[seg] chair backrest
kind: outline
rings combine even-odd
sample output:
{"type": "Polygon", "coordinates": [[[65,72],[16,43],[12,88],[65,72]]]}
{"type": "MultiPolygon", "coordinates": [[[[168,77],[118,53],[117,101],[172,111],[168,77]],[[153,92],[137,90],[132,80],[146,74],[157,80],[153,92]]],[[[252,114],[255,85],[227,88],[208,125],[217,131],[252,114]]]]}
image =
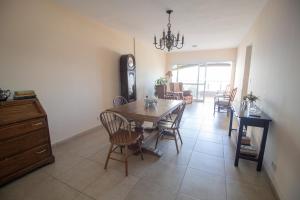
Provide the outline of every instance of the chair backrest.
{"type": "Polygon", "coordinates": [[[172,82],[168,85],[170,86],[170,91],[173,92],[182,92],[183,90],[183,83],[181,82],[172,82]]]}
{"type": "Polygon", "coordinates": [[[184,102],[180,107],[177,115],[172,125],[172,128],[179,128],[180,126],[180,124],[182,117],[183,114],[185,109],[186,103],[184,102]]]}
{"type": "Polygon", "coordinates": [[[113,105],[115,106],[127,104],[128,102],[124,97],[120,96],[116,96],[113,100],[113,105]]]}
{"type": "Polygon", "coordinates": [[[224,92],[224,96],[229,95],[230,95],[231,90],[230,92],[231,89],[231,85],[229,83],[228,86],[227,84],[224,92]]]}
{"type": "Polygon", "coordinates": [[[231,91],[230,98],[230,102],[232,102],[235,98],[235,96],[237,92],[237,88],[235,88],[231,91]]]}
{"type": "Polygon", "coordinates": [[[109,111],[105,111],[100,114],[100,119],[103,125],[107,131],[110,137],[110,139],[113,135],[121,130],[122,130],[126,133],[127,132],[130,136],[131,132],[131,128],[130,124],[125,117],[117,113],[109,111]]]}

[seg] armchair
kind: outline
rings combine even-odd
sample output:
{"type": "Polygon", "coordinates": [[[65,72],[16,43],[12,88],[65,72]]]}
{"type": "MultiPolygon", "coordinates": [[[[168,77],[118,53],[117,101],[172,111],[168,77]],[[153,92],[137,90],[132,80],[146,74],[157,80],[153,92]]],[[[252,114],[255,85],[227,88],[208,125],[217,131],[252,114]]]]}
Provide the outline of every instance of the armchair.
{"type": "Polygon", "coordinates": [[[189,90],[183,90],[183,84],[182,82],[179,82],[175,83],[170,83],[170,91],[166,93],[168,94],[166,95],[173,96],[177,97],[177,99],[181,99],[185,101],[185,102],[189,104],[192,103],[193,99],[192,92],[189,90]]]}

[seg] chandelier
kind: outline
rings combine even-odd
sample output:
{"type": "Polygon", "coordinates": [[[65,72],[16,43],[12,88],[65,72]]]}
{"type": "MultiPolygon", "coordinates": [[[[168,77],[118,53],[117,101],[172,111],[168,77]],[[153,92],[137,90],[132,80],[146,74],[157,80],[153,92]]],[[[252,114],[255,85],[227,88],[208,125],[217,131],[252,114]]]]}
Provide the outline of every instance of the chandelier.
{"type": "Polygon", "coordinates": [[[163,31],[162,38],[159,39],[159,41],[158,43],[155,35],[154,38],[154,43],[153,43],[157,49],[165,50],[163,49],[167,48],[168,51],[171,51],[173,48],[174,47],[178,49],[180,49],[183,47],[184,41],[184,36],[181,37],[181,41],[180,39],[180,35],[178,31],[176,38],[175,36],[171,31],[171,29],[170,16],[173,11],[174,10],[168,10],[165,12],[169,15],[168,17],[167,32],[166,34],[164,29],[163,31]]]}

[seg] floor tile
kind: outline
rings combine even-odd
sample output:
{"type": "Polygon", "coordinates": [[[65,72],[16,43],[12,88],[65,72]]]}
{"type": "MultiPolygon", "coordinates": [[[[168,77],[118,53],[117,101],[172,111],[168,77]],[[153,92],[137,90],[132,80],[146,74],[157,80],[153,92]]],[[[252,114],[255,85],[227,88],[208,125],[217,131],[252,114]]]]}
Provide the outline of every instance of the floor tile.
{"type": "Polygon", "coordinates": [[[197,169],[210,173],[214,174],[219,175],[225,176],[224,159],[215,156],[211,156],[203,153],[199,153],[195,151],[192,154],[189,165],[189,167],[196,169],[197,169]]]}
{"type": "Polygon", "coordinates": [[[180,192],[177,196],[176,200],[200,200],[198,199],[185,194],[181,193],[180,192]]]}
{"type": "Polygon", "coordinates": [[[150,181],[154,184],[158,185],[162,188],[172,191],[177,191],[179,188],[184,175],[186,170],[186,166],[182,166],[180,165],[176,166],[168,163],[162,162],[157,162],[156,164],[152,165],[150,169],[146,172],[145,176],[140,179],[143,181],[150,181]]]}
{"type": "Polygon", "coordinates": [[[33,192],[29,194],[29,199],[36,200],[72,200],[76,197],[80,195],[80,193],[74,189],[52,177],[50,177],[38,184],[35,188],[33,192]]]}
{"type": "Polygon", "coordinates": [[[227,196],[227,200],[242,200],[240,199],[247,200],[275,200],[275,198],[270,188],[269,187],[259,186],[251,184],[247,184],[236,181],[234,181],[226,180],[227,196]]]}
{"type": "Polygon", "coordinates": [[[84,189],[83,193],[96,199],[103,200],[111,200],[124,199],[138,181],[138,178],[130,175],[127,178],[124,173],[121,173],[118,171],[112,169],[110,170],[106,170],[108,171],[84,189]]]}
{"type": "Polygon", "coordinates": [[[206,141],[210,142],[214,142],[220,144],[222,144],[222,140],[223,140],[221,135],[216,134],[208,132],[204,132],[200,130],[200,133],[198,137],[198,140],[206,141]]]}
{"type": "Polygon", "coordinates": [[[75,165],[69,170],[63,173],[61,173],[55,176],[56,178],[65,183],[80,191],[82,191],[85,187],[105,173],[105,170],[104,170],[102,165],[100,165],[97,163],[84,159],[75,165]]]}
{"type": "Polygon", "coordinates": [[[154,182],[143,179],[143,180],[138,181],[131,191],[129,193],[125,199],[126,200],[152,200],[156,199],[171,200],[175,200],[176,198],[176,194],[177,192],[173,190],[166,189],[157,184],[154,183],[154,182]]]}
{"type": "Polygon", "coordinates": [[[195,151],[208,154],[211,155],[221,157],[223,158],[224,156],[223,149],[223,145],[221,144],[216,143],[207,141],[203,141],[199,140],[196,145],[194,151],[195,151]]]}
{"type": "Polygon", "coordinates": [[[227,177],[231,180],[240,181],[238,182],[253,184],[260,186],[267,186],[269,185],[269,181],[266,172],[263,170],[259,172],[255,170],[258,163],[241,159],[240,158],[238,167],[234,167],[234,160],[225,159],[225,171],[226,177],[227,177]]]}
{"type": "Polygon", "coordinates": [[[50,176],[44,173],[40,170],[36,171],[28,174],[2,187],[0,187],[0,199],[11,200],[25,200],[29,199],[29,195],[34,192],[36,188],[39,184],[45,180],[50,177],[50,176]]]}
{"type": "Polygon", "coordinates": [[[225,177],[216,175],[214,175],[198,170],[192,169],[188,169],[186,173],[181,187],[180,192],[189,196],[197,199],[214,200],[226,200],[226,198],[225,177]]]}

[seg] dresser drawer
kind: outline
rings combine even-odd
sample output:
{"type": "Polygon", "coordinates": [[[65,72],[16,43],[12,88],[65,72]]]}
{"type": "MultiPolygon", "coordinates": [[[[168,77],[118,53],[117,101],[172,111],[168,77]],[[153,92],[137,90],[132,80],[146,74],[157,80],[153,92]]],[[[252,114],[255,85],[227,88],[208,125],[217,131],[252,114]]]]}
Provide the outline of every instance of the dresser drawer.
{"type": "Polygon", "coordinates": [[[0,141],[19,136],[28,132],[36,130],[41,128],[46,127],[47,124],[45,118],[39,118],[37,119],[29,120],[24,122],[18,123],[12,124],[14,125],[9,125],[1,127],[0,128],[0,141]]]}
{"type": "Polygon", "coordinates": [[[0,140],[0,160],[1,160],[7,157],[12,156],[18,153],[25,151],[34,147],[48,143],[48,132],[47,128],[43,128],[30,132],[26,133],[18,137],[11,138],[7,140],[0,140]]]}
{"type": "Polygon", "coordinates": [[[18,171],[31,166],[32,165],[38,162],[48,158],[51,154],[50,147],[49,145],[41,145],[43,146],[36,147],[34,148],[17,155],[0,161],[0,179],[4,177],[17,172],[18,171]]]}

